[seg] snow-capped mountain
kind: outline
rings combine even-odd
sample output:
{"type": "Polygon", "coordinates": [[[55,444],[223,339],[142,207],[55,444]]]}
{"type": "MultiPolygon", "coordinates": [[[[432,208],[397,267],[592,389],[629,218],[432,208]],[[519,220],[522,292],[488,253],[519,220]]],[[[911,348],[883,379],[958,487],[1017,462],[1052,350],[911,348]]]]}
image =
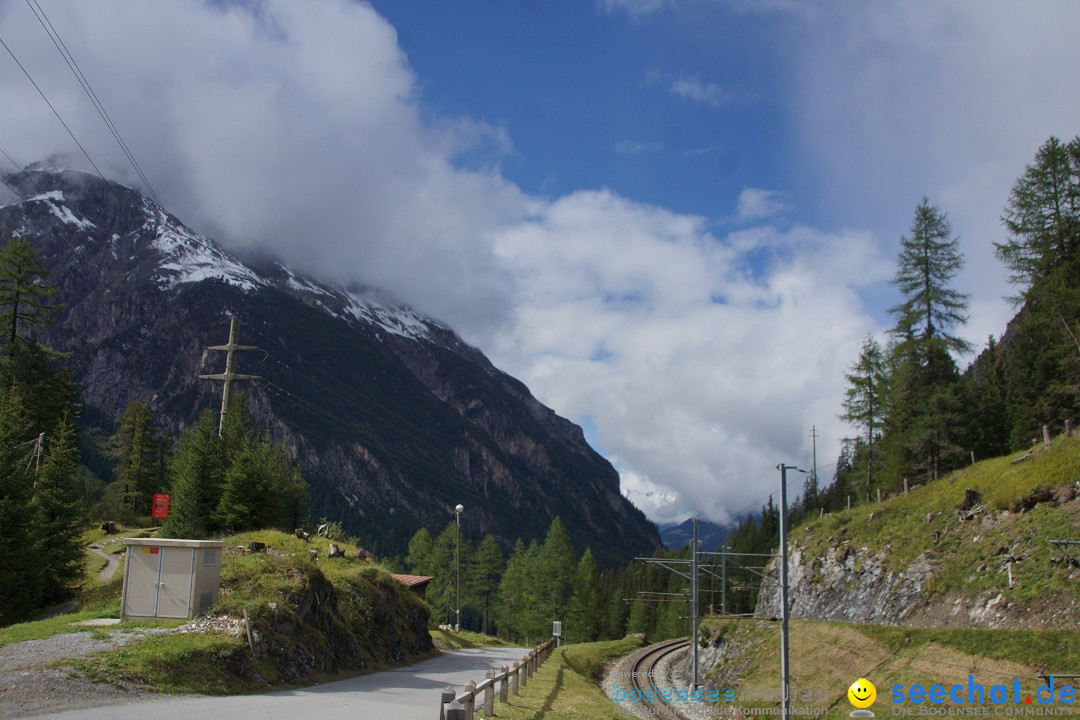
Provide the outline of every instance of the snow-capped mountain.
{"type": "Polygon", "coordinates": [[[613,562],[660,545],[656,528],[620,494],[616,471],[587,445],[581,430],[537,401],[524,385],[499,370],[443,324],[422,315],[375,288],[333,286],[271,261],[246,262],[198,233],[136,190],[52,164],[37,164],[2,179],[19,195],[0,208],[0,238],[27,237],[50,269],[64,308],[44,339],[55,348],[72,352],[70,363],[81,385],[84,423],[107,427],[132,400],[146,401],[176,430],[190,423],[201,408],[217,405],[221,386],[197,379],[198,374],[221,372],[224,358],[205,348],[225,342],[231,313],[242,318],[241,342],[260,349],[241,355],[239,371],[263,378],[245,387],[257,419],[296,453],[311,487],[313,516],[337,519],[379,553],[402,552],[409,536],[422,525],[438,530],[452,520],[455,504],[466,505],[465,526],[476,537],[490,531],[502,542],[541,536],[554,516],[561,516],[579,550],[589,545],[600,559],[613,562]]]}

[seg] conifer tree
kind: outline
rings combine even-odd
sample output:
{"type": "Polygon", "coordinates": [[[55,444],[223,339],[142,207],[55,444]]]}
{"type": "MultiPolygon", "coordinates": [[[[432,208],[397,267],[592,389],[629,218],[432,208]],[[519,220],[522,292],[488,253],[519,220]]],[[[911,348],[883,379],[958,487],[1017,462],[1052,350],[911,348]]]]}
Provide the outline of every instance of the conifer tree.
{"type": "Polygon", "coordinates": [[[1010,326],[1008,350],[1003,361],[1013,449],[1024,448],[1042,424],[1057,424],[1080,414],[1080,136],[1066,144],[1053,136],[1036,153],[1035,161],[1013,187],[1003,218],[1010,239],[995,246],[998,256],[1012,272],[1011,279],[1020,292],[1013,300],[1024,305],[1010,326]]]}
{"type": "Polygon", "coordinates": [[[75,386],[67,369],[55,367],[56,361],[64,356],[41,344],[37,337],[38,331],[51,321],[61,306],[50,301],[58,290],[48,283],[48,271],[24,238],[12,238],[0,248],[0,341],[4,345],[0,361],[3,367],[1,388],[18,387],[23,398],[33,398],[33,402],[26,402],[25,414],[30,429],[38,433],[51,431],[73,406],[76,394],[75,386]]]}
{"type": "Polygon", "coordinates": [[[211,516],[219,503],[224,473],[224,463],[221,442],[218,438],[217,416],[208,408],[201,413],[195,425],[185,431],[181,438],[170,472],[170,484],[171,492],[169,517],[163,524],[161,532],[163,537],[203,539],[207,537],[214,528],[211,516]]]}
{"type": "Polygon", "coordinates": [[[543,573],[542,588],[544,592],[544,599],[542,611],[550,620],[559,619],[564,616],[573,584],[576,568],[574,550],[561,519],[557,516],[552,522],[546,535],[540,558],[541,569],[543,573]]]}
{"type": "Polygon", "coordinates": [[[504,563],[504,556],[494,537],[489,533],[482,540],[473,554],[468,568],[469,586],[469,599],[481,616],[481,631],[486,634],[490,634],[494,608],[504,563]]]}
{"type": "Polygon", "coordinates": [[[33,503],[33,478],[30,472],[31,448],[34,435],[28,426],[23,398],[17,390],[11,389],[0,400],[0,589],[0,625],[6,625],[16,621],[39,606],[43,587],[40,569],[40,534],[37,527],[36,507],[33,503]]]}
{"type": "Polygon", "coordinates": [[[626,627],[627,634],[646,634],[650,625],[648,604],[643,599],[637,598],[631,604],[626,627]]]}
{"type": "Polygon", "coordinates": [[[15,353],[17,345],[31,335],[35,329],[50,321],[52,316],[61,307],[49,301],[56,295],[57,289],[47,283],[49,273],[34,252],[28,241],[23,238],[12,238],[0,250],[0,319],[2,319],[9,357],[15,353]]]}
{"type": "Polygon", "coordinates": [[[79,464],[76,430],[66,415],[46,442],[47,449],[34,486],[34,516],[38,519],[43,551],[38,568],[42,576],[42,593],[44,603],[53,603],[69,598],[82,579],[83,549],[81,535],[85,519],[83,501],[78,480],[79,464]]]}
{"type": "Polygon", "coordinates": [[[133,515],[149,511],[150,497],[153,493],[162,491],[166,482],[164,461],[165,441],[156,430],[152,413],[148,405],[134,400],[127,407],[119,420],[117,430],[113,437],[113,445],[117,460],[115,472],[124,508],[133,515]]]}
{"type": "Polygon", "coordinates": [[[433,542],[430,532],[422,526],[409,540],[406,561],[411,572],[418,575],[432,576],[433,568],[431,560],[433,549],[433,542]]]}
{"type": "Polygon", "coordinates": [[[904,297],[904,301],[890,310],[897,321],[891,332],[899,339],[893,353],[892,388],[886,434],[895,479],[912,472],[924,472],[929,479],[935,479],[960,455],[957,443],[959,406],[957,383],[959,376],[949,351],[967,352],[971,345],[951,331],[966,321],[967,296],[948,286],[964,263],[946,215],[925,198],[916,209],[910,236],[902,236],[896,276],[893,281],[904,297]]]}
{"type": "Polygon", "coordinates": [[[996,254],[1012,272],[1011,280],[1021,289],[1023,300],[1041,280],[1050,277],[1056,269],[1074,260],[1080,245],[1080,136],[1066,144],[1053,135],[1037,151],[1034,164],[1026,166],[1025,172],[1012,189],[1003,219],[1010,236],[1005,243],[995,243],[996,254]]]}
{"type": "Polygon", "coordinates": [[[876,444],[886,416],[886,386],[887,380],[885,360],[879,344],[869,335],[864,341],[858,359],[844,376],[848,384],[843,403],[844,413],[839,416],[859,429],[865,449],[865,485],[866,501],[870,500],[875,467],[876,444]]]}
{"type": "Polygon", "coordinates": [[[601,631],[603,621],[598,573],[596,563],[590,548],[586,548],[578,564],[567,614],[567,636],[570,642],[591,642],[597,639],[601,631]]]}

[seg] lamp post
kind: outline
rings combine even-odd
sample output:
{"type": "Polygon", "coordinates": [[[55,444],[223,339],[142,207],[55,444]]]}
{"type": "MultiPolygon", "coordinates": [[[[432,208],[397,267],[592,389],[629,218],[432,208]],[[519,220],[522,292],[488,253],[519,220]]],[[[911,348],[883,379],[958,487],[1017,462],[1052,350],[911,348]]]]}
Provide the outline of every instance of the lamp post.
{"type": "Polygon", "coordinates": [[[455,603],[456,615],[455,632],[460,632],[461,599],[460,593],[461,587],[461,564],[460,559],[461,521],[461,515],[464,509],[463,505],[459,504],[455,506],[456,524],[456,601],[455,603]]]}
{"type": "Polygon", "coordinates": [[[781,713],[783,720],[788,720],[791,716],[789,646],[789,623],[788,574],[787,517],[787,472],[791,469],[805,474],[807,472],[791,465],[781,464],[777,466],[781,473],[779,535],[781,564],[780,570],[781,608],[781,670],[782,698],[781,713]]]}

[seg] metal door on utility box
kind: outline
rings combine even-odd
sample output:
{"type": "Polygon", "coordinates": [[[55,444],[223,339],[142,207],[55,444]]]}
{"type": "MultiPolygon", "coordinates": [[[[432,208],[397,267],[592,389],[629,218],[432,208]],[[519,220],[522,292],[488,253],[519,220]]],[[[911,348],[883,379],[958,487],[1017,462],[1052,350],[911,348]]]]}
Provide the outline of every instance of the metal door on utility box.
{"type": "Polygon", "coordinates": [[[131,548],[131,564],[127,581],[129,589],[126,600],[125,615],[139,617],[161,617],[188,618],[192,578],[192,571],[195,548],[140,546],[131,548]]]}

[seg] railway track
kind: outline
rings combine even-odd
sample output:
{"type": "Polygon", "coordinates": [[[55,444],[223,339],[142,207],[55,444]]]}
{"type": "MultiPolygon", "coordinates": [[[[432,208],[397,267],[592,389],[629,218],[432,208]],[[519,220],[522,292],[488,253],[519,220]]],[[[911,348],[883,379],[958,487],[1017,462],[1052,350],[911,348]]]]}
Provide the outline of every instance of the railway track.
{"type": "Polygon", "coordinates": [[[661,699],[661,691],[670,691],[674,688],[663,687],[655,681],[658,679],[654,669],[661,659],[686,648],[689,644],[689,639],[685,637],[652,645],[642,650],[632,665],[632,685],[640,694],[643,714],[652,717],[681,720],[685,717],[675,706],[661,699]]]}

